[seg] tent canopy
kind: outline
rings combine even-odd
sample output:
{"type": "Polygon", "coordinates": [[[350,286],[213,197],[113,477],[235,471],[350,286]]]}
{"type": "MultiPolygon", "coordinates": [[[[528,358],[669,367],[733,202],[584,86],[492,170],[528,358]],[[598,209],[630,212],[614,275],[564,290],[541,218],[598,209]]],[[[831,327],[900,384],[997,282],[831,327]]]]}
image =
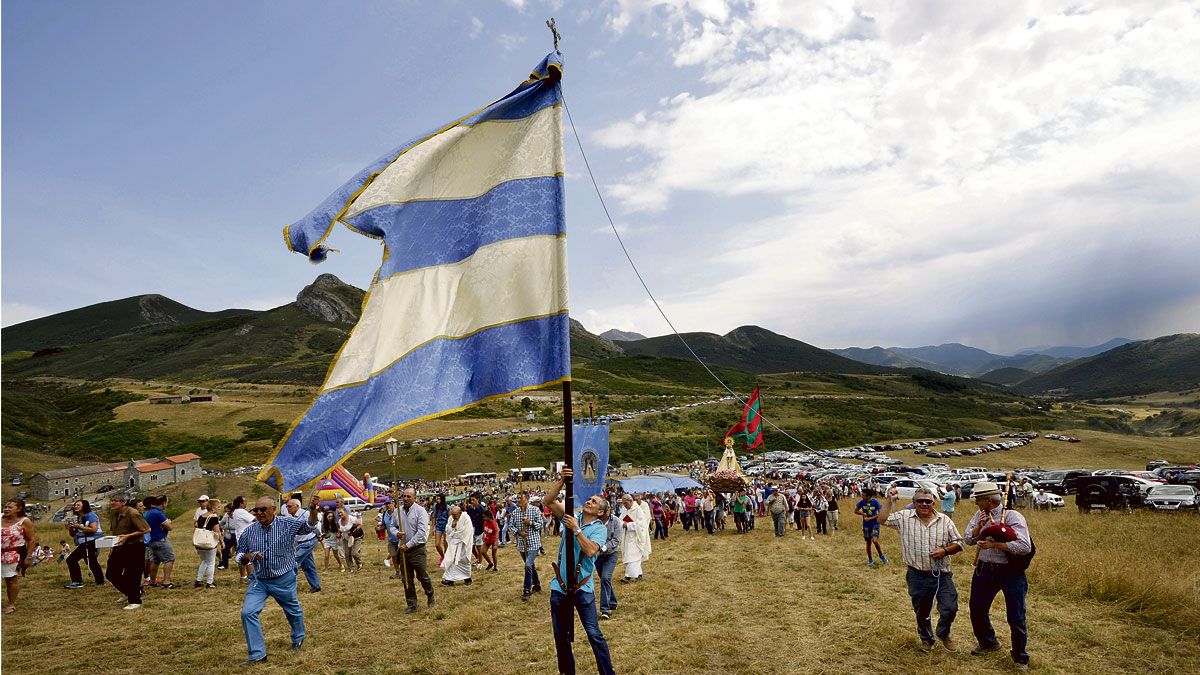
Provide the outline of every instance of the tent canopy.
{"type": "Polygon", "coordinates": [[[691,489],[704,487],[699,482],[685,475],[665,473],[655,473],[649,475],[618,479],[622,492],[632,493],[637,492],[673,492],[679,489],[691,489]]]}

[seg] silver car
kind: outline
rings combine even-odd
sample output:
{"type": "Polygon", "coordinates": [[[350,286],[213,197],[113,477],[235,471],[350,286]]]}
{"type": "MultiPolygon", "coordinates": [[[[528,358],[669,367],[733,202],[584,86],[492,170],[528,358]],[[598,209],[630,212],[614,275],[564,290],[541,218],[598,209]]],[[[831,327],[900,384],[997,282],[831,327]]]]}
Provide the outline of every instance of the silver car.
{"type": "Polygon", "coordinates": [[[1200,494],[1195,487],[1185,485],[1162,485],[1150,488],[1146,495],[1145,502],[1148,507],[1155,510],[1174,511],[1185,509],[1195,510],[1200,508],[1200,494]]]}

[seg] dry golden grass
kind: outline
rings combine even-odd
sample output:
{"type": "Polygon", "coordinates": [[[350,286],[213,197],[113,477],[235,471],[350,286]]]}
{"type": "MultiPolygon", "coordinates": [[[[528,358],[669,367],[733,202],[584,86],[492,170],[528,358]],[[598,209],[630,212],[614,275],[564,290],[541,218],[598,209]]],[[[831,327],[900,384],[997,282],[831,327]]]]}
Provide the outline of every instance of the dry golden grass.
{"type": "MultiPolygon", "coordinates": [[[[651,673],[736,672],[747,673],[919,672],[993,672],[1008,668],[1005,652],[973,658],[968,612],[969,552],[954,561],[961,609],[953,632],[963,652],[919,653],[895,533],[884,532],[883,547],[895,562],[883,569],[866,569],[857,522],[816,541],[800,541],[793,531],[777,541],[760,518],[760,527],[745,538],[728,531],[712,537],[673,528],[671,540],[656,543],[643,584],[616,586],[621,606],[614,620],[602,623],[618,672],[651,673]]],[[[1029,626],[1033,670],[1050,673],[1200,673],[1200,652],[1195,619],[1200,609],[1200,558],[1193,547],[1197,517],[1145,513],[1086,517],[1072,511],[1029,515],[1039,554],[1030,573],[1029,626]]],[[[555,672],[546,593],[525,604],[519,602],[521,564],[513,549],[501,549],[501,573],[478,573],[473,587],[437,588],[437,607],[404,616],[401,585],[386,578],[382,543],[370,538],[364,547],[365,570],[356,576],[324,571],[321,595],[301,594],[309,631],[304,653],[288,655],[287,624],[277,607],[269,603],[263,615],[271,660],[256,673],[555,672]]],[[[111,588],[66,591],[66,568],[52,563],[32,570],[24,581],[19,613],[3,616],[2,658],[5,674],[36,673],[64,663],[77,672],[136,673],[167,671],[187,673],[229,671],[246,657],[238,613],[243,591],[234,571],[218,571],[218,590],[201,591],[190,588],[198,562],[185,531],[173,536],[179,558],[175,579],[187,588],[151,591],[142,610],[125,613],[111,588]]],[[[583,673],[594,668],[586,638],[577,630],[576,655],[583,673]]],[[[1003,644],[1008,645],[1000,598],[992,611],[1003,644]]],[[[548,584],[548,557],[538,559],[548,584]]],[[[956,519],[963,526],[969,515],[963,508],[956,519]]]]}

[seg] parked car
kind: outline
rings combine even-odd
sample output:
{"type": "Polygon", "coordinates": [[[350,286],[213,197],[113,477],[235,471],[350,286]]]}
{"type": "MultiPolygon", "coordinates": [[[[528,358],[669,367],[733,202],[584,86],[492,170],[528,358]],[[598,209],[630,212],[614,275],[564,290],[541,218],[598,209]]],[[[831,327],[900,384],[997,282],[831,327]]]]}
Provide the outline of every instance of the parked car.
{"type": "Polygon", "coordinates": [[[924,488],[931,491],[937,499],[940,499],[944,493],[940,487],[931,481],[904,478],[893,481],[889,487],[896,487],[898,495],[901,500],[911,500],[914,494],[918,488],[924,488]]]}
{"type": "Polygon", "coordinates": [[[1116,509],[1127,510],[1144,505],[1144,499],[1139,480],[1128,476],[1084,476],[1074,479],[1074,491],[1076,495],[1076,505],[1082,513],[1094,510],[1112,510],[1116,509]]]}
{"type": "Polygon", "coordinates": [[[1146,495],[1145,502],[1148,507],[1155,510],[1167,510],[1171,511],[1188,509],[1200,511],[1200,490],[1192,486],[1186,485],[1163,485],[1150,489],[1146,495]]]}
{"type": "Polygon", "coordinates": [[[1060,495],[1075,494],[1077,478],[1090,476],[1091,472],[1082,470],[1059,470],[1046,472],[1035,484],[1035,488],[1042,488],[1060,495]]]}

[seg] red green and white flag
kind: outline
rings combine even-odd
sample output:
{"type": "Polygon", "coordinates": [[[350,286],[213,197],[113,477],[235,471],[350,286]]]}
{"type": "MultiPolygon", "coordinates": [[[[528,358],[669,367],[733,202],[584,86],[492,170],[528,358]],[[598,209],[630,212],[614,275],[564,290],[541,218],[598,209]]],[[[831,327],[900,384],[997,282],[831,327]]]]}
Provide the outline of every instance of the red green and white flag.
{"type": "Polygon", "coordinates": [[[742,419],[730,429],[725,438],[732,437],[741,441],[745,450],[753,450],[764,442],[762,426],[761,401],[758,386],[745,404],[742,419]]]}

